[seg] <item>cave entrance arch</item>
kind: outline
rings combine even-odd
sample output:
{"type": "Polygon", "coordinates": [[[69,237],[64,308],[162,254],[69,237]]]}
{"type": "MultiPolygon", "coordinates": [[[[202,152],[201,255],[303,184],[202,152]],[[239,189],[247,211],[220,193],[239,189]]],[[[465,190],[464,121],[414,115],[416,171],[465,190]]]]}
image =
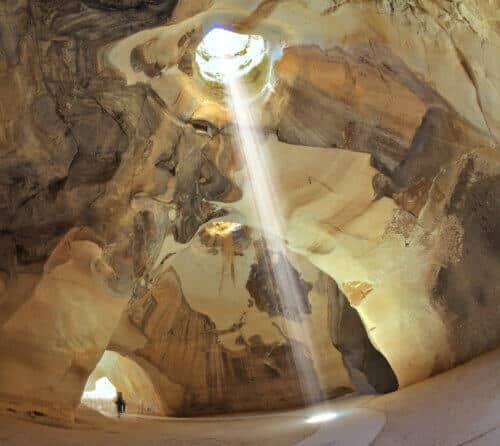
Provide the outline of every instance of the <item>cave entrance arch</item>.
{"type": "Polygon", "coordinates": [[[163,415],[164,413],[161,400],[148,374],[137,362],[114,351],[106,350],[88,379],[83,392],[81,400],[82,405],[108,415],[114,415],[116,411],[114,403],[117,391],[122,392],[127,404],[127,413],[146,415],[163,415]]]}

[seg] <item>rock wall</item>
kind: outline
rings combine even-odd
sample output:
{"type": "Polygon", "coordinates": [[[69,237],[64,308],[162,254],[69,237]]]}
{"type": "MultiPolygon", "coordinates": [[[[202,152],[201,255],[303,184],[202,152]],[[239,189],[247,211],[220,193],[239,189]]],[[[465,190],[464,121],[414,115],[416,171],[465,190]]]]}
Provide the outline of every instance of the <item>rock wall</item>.
{"type": "Polygon", "coordinates": [[[329,398],[351,391],[387,391],[419,381],[499,345],[500,338],[496,271],[500,120],[495,113],[500,92],[498,4],[476,0],[277,1],[11,0],[0,4],[0,401],[70,419],[88,377],[106,348],[117,351],[140,364],[153,382],[167,414],[187,415],[283,408],[304,404],[303,384],[294,364],[299,357],[309,379],[329,398]],[[297,310],[276,305],[271,282],[263,281],[259,263],[272,254],[258,246],[262,235],[251,202],[251,188],[238,147],[235,126],[224,102],[193,77],[193,54],[205,31],[216,24],[261,34],[283,50],[272,71],[271,88],[251,106],[265,140],[265,151],[279,197],[278,206],[284,221],[287,258],[301,281],[306,311],[301,317],[288,317],[297,310]]]}
{"type": "Polygon", "coordinates": [[[0,396],[10,404],[17,405],[52,416],[70,418],[73,408],[78,404],[86,381],[107,346],[127,303],[119,291],[116,273],[105,260],[102,248],[92,239],[89,231],[73,229],[62,239],[45,264],[41,276],[24,303],[2,326],[2,335],[0,339],[0,348],[2,363],[0,370],[0,396]]]}

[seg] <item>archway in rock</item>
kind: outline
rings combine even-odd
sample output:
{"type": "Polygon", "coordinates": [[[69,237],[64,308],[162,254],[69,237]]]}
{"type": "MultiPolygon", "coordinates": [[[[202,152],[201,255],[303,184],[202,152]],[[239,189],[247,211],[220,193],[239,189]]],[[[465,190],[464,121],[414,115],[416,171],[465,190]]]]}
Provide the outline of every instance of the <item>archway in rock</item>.
{"type": "Polygon", "coordinates": [[[115,352],[107,350],[88,379],[81,400],[81,404],[104,413],[115,414],[114,400],[118,391],[122,392],[127,404],[127,413],[137,414],[160,415],[164,414],[162,402],[150,378],[144,369],[134,361],[115,352]]]}
{"type": "Polygon", "coordinates": [[[328,397],[342,395],[363,383],[385,391],[415,383],[499,345],[498,266],[500,201],[498,195],[500,126],[495,118],[496,34],[488,44],[490,7],[484,2],[468,20],[461,20],[466,2],[455,1],[456,10],[436,6],[396,7],[404,1],[349,1],[321,11],[322,3],[265,1],[253,12],[249,2],[225,2],[151,1],[81,0],[20,2],[2,5],[0,47],[8,62],[0,63],[2,99],[0,142],[0,273],[0,400],[23,409],[71,419],[85,382],[106,348],[115,348],[142,364],[175,414],[187,415],[288,408],[304,402],[289,351],[296,339],[281,329],[286,316],[298,313],[279,303],[266,285],[253,244],[257,237],[248,237],[246,251],[219,240],[224,221],[261,230],[248,199],[249,185],[235,146],[234,119],[216,95],[208,96],[203,84],[196,81],[196,53],[208,25],[216,24],[285,43],[281,59],[272,65],[273,83],[258,108],[265,148],[276,167],[273,176],[283,214],[289,261],[303,275],[310,292],[302,319],[312,318],[328,397]]]}

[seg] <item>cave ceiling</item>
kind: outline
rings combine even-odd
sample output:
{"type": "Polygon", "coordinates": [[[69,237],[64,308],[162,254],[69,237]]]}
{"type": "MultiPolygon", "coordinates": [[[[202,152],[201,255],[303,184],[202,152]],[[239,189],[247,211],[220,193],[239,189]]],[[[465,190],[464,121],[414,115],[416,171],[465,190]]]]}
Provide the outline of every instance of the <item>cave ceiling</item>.
{"type": "Polygon", "coordinates": [[[287,408],[306,403],[300,374],[305,372],[326,399],[352,392],[387,392],[422,380],[492,349],[500,344],[500,154],[500,119],[497,111],[500,99],[500,5],[497,0],[43,0],[7,0],[0,5],[0,357],[0,398],[59,412],[76,407],[86,381],[106,349],[136,361],[151,378],[166,413],[181,415],[287,408]],[[276,211],[282,217],[284,253],[267,246],[263,227],[252,202],[251,175],[239,149],[238,128],[220,85],[203,78],[196,60],[202,38],[215,26],[263,38],[268,48],[259,65],[246,71],[244,80],[253,91],[249,108],[258,119],[253,130],[260,132],[276,194],[276,211]],[[298,286],[299,302],[283,301],[267,269],[271,263],[290,270],[298,286]]]}

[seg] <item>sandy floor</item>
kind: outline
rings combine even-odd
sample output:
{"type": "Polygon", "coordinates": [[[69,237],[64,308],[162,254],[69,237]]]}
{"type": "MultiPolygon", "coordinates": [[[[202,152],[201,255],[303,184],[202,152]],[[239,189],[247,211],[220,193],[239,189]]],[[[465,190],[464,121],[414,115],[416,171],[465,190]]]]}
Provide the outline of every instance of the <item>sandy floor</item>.
{"type": "Polygon", "coordinates": [[[105,417],[89,410],[80,409],[76,427],[69,429],[40,424],[46,421],[41,417],[35,421],[26,416],[4,412],[0,417],[0,445],[19,446],[88,446],[115,445],[126,446],[243,445],[295,445],[302,446],[325,445],[354,446],[434,446],[500,446],[500,349],[477,359],[452,371],[390,395],[349,399],[315,408],[313,412],[304,410],[268,414],[190,419],[181,419],[129,416],[119,420],[105,417]],[[305,422],[310,415],[335,411],[336,417],[326,422],[311,424],[305,422]]]}
{"type": "MultiPolygon", "coordinates": [[[[332,434],[328,428],[334,425],[330,423],[310,424],[304,422],[306,414],[301,412],[282,413],[269,415],[253,415],[238,417],[191,419],[182,419],[143,417],[130,415],[118,420],[103,417],[88,410],[83,410],[79,412],[78,426],[74,429],[67,429],[44,425],[14,417],[0,418],[0,445],[26,446],[31,445],[43,446],[66,445],[70,446],[91,445],[95,446],[119,444],[124,446],[141,445],[155,446],[184,445],[295,445],[306,446],[318,444],[328,444],[332,434]]],[[[335,422],[336,437],[344,444],[364,446],[370,442],[382,429],[385,419],[383,415],[364,409],[343,416],[344,422],[340,423],[342,432],[339,432],[339,420],[335,422]],[[359,431],[360,422],[365,426],[365,431],[359,431]],[[371,424],[366,431],[367,423],[371,424]]]]}

